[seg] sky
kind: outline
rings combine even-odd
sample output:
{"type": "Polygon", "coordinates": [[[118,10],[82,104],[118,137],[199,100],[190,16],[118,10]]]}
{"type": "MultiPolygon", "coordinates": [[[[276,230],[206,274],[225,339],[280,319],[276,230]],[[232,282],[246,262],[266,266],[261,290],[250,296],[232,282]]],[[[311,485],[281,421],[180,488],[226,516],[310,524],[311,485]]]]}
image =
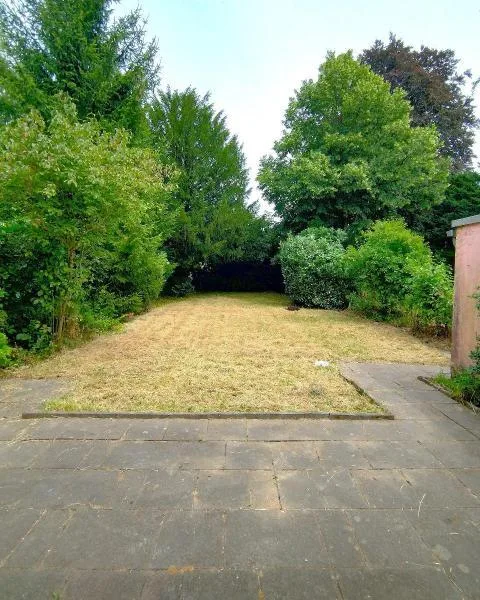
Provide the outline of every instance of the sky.
{"type": "MultiPolygon", "coordinates": [[[[252,186],[251,201],[261,199],[255,180],[260,158],[271,151],[273,143],[282,134],[282,121],[289,99],[305,79],[315,78],[328,50],[339,53],[352,49],[355,56],[378,39],[387,40],[391,31],[408,44],[418,48],[422,44],[438,49],[452,48],[460,62],[459,69],[471,69],[475,78],[480,77],[480,4],[475,0],[405,0],[395,2],[376,0],[220,0],[120,0],[115,12],[119,16],[139,6],[147,20],[147,36],[157,39],[162,70],[162,86],[181,90],[191,85],[201,93],[209,92],[216,109],[224,111],[230,130],[237,135],[244,148],[252,186]]],[[[480,157],[480,134],[476,135],[475,153],[480,157]]],[[[475,97],[476,103],[480,107],[480,84],[475,97]]],[[[261,200],[262,210],[268,206],[261,200]]]]}

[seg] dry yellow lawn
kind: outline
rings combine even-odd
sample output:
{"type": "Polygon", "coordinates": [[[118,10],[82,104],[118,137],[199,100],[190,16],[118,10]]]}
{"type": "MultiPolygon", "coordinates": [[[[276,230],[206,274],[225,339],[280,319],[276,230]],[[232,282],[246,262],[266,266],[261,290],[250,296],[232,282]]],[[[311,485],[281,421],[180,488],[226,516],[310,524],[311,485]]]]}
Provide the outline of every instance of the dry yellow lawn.
{"type": "Polygon", "coordinates": [[[64,351],[42,362],[16,370],[16,377],[62,377],[73,381],[74,389],[67,397],[49,403],[48,408],[53,410],[192,411],[367,411],[379,408],[359,393],[339,375],[336,363],[342,359],[447,364],[446,352],[428,345],[395,327],[366,320],[346,312],[302,309],[296,312],[285,311],[288,301],[283,295],[269,294],[211,294],[165,303],[127,324],[122,332],[101,336],[77,348],[64,351]],[[332,367],[320,368],[313,366],[316,359],[332,360],[332,367]]]}

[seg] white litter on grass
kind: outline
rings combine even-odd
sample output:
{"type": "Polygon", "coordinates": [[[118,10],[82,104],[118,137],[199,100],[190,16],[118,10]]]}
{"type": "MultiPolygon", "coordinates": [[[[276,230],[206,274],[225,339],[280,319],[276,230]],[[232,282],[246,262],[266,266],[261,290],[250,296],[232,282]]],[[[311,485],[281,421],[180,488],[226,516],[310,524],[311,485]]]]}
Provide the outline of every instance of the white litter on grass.
{"type": "Polygon", "coordinates": [[[330,364],[330,362],[326,360],[317,360],[314,362],[314,366],[319,367],[328,367],[330,364]]]}

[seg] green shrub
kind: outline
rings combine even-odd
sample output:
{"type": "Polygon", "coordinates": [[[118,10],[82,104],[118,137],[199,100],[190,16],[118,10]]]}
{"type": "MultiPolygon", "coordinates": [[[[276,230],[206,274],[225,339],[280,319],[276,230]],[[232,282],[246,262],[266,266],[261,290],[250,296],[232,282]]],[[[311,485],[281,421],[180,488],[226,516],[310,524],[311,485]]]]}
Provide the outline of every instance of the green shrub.
{"type": "Polygon", "coordinates": [[[448,267],[442,263],[435,263],[431,252],[421,236],[409,230],[401,220],[377,221],[364,235],[364,242],[357,248],[349,247],[345,254],[345,268],[353,282],[354,290],[349,299],[351,308],[370,317],[394,322],[432,333],[448,332],[451,322],[453,291],[453,285],[451,273],[448,267]]]}
{"type": "Polygon", "coordinates": [[[8,345],[8,341],[6,335],[0,332],[0,368],[3,368],[9,366],[11,361],[10,360],[13,349],[8,345]]]}
{"type": "Polygon", "coordinates": [[[453,296],[453,278],[450,268],[444,263],[437,263],[429,261],[423,265],[409,262],[408,269],[411,277],[408,294],[405,299],[404,309],[407,323],[415,329],[437,335],[445,334],[450,330],[452,318],[453,296]]]}
{"type": "Polygon", "coordinates": [[[281,244],[279,256],[286,292],[295,303],[302,306],[329,309],[345,308],[346,304],[346,297],[350,288],[343,264],[344,249],[342,244],[343,238],[343,232],[321,227],[308,229],[296,236],[290,236],[281,244]]]}

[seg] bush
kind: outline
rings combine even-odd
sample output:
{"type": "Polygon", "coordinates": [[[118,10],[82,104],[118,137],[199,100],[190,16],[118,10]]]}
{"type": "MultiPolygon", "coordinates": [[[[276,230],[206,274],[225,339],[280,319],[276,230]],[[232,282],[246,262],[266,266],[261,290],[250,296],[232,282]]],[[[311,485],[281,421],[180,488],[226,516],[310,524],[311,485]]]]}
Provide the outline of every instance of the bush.
{"type": "Polygon", "coordinates": [[[279,256],[286,292],[295,303],[302,306],[329,309],[345,308],[349,284],[344,269],[343,263],[344,249],[342,243],[344,233],[333,229],[320,227],[308,229],[296,236],[290,236],[281,244],[279,256]]]}
{"type": "Polygon", "coordinates": [[[435,263],[431,252],[421,236],[410,231],[402,221],[377,221],[364,235],[364,241],[359,248],[348,247],[345,256],[345,266],[355,288],[349,299],[351,308],[372,318],[391,321],[431,333],[448,332],[451,322],[453,291],[452,275],[448,267],[442,263],[435,263]]]}
{"type": "Polygon", "coordinates": [[[453,300],[453,278],[450,268],[444,263],[429,262],[419,265],[412,262],[408,266],[411,277],[409,291],[405,299],[404,309],[407,323],[415,329],[437,335],[445,335],[451,327],[453,300]]]}
{"type": "Polygon", "coordinates": [[[8,341],[6,335],[0,332],[0,368],[6,367],[10,365],[10,359],[13,349],[8,345],[8,341]]]}

